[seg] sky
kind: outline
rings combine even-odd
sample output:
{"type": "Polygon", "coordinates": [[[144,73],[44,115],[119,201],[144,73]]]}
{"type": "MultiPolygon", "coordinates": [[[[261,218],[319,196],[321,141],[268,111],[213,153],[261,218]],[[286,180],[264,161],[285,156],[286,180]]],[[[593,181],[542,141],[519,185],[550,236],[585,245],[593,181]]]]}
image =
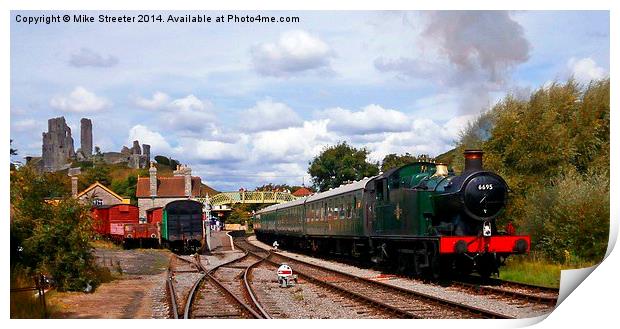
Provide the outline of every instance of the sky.
{"type": "Polygon", "coordinates": [[[204,11],[196,12],[174,11],[90,11],[11,11],[10,30],[11,93],[10,136],[19,154],[14,160],[41,155],[41,133],[47,130],[47,119],[64,115],[73,133],[75,148],[79,148],[79,118],[92,118],[94,144],[104,152],[119,150],[134,140],[151,145],[151,155],[168,155],[191,167],[205,183],[221,191],[253,188],[268,183],[311,184],[307,164],[325,148],[341,141],[368,149],[370,161],[380,161],[387,153],[437,155],[452,149],[466,124],[508,94],[521,96],[554,81],[564,81],[572,76],[582,84],[609,76],[610,62],[609,11],[204,11]],[[162,15],[162,23],[75,23],[28,24],[23,18],[84,13],[97,19],[100,14],[113,16],[162,15]],[[169,15],[180,17],[190,14],[215,18],[219,15],[300,17],[297,23],[179,23],[165,22],[169,15]]]}

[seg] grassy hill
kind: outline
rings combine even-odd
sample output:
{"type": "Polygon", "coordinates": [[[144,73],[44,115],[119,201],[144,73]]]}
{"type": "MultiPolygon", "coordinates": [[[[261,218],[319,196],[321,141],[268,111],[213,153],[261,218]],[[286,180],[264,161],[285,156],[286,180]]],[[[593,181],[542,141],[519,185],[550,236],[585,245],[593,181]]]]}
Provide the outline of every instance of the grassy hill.
{"type": "MultiPolygon", "coordinates": [[[[78,188],[81,191],[97,181],[110,188],[116,193],[122,196],[131,198],[133,203],[138,203],[135,194],[137,181],[139,177],[149,177],[149,172],[148,168],[140,169],[131,168],[127,167],[127,163],[110,164],[86,162],[76,162],[71,166],[82,168],[82,173],[79,178],[78,188]]],[[[158,177],[169,177],[173,176],[173,170],[170,166],[165,164],[155,163],[158,177]]],[[[210,196],[220,192],[203,183],[202,187],[210,196]]],[[[66,178],[66,169],[64,172],[66,178]]]]}

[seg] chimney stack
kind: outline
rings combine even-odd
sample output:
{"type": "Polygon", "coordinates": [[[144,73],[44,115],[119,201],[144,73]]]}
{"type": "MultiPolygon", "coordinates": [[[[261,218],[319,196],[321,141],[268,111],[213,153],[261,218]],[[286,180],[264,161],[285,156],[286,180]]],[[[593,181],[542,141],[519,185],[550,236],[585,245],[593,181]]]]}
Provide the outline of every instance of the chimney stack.
{"type": "Polygon", "coordinates": [[[71,192],[73,197],[76,197],[78,194],[78,177],[81,173],[81,169],[79,168],[69,168],[68,172],[68,176],[70,176],[71,180],[71,192]]]}
{"type": "Polygon", "coordinates": [[[151,197],[153,197],[157,196],[157,170],[155,166],[154,166],[152,162],[149,171],[150,193],[151,197]]]}
{"type": "Polygon", "coordinates": [[[191,172],[191,168],[188,168],[186,165],[185,167],[184,173],[185,185],[185,194],[187,197],[191,197],[192,195],[192,189],[191,172]]]}
{"type": "Polygon", "coordinates": [[[72,196],[75,197],[77,196],[78,192],[78,177],[76,176],[71,176],[71,188],[72,196]]]}
{"type": "Polygon", "coordinates": [[[483,151],[481,150],[465,150],[464,154],[465,160],[465,167],[463,172],[480,171],[482,170],[482,163],[483,151]]]}

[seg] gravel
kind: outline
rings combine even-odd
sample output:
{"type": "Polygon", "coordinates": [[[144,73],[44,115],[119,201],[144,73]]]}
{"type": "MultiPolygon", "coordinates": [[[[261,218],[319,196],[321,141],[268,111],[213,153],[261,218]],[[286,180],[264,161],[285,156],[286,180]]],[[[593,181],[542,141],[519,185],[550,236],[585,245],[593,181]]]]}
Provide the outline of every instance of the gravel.
{"type": "MultiPolygon", "coordinates": [[[[525,318],[534,317],[549,313],[553,311],[552,307],[519,301],[509,301],[505,299],[498,299],[491,296],[483,295],[461,291],[457,288],[448,288],[418,280],[398,277],[370,269],[364,269],[332,261],[319,259],[303,255],[280,250],[279,253],[285,256],[348,273],[360,277],[368,278],[392,285],[415,291],[424,293],[464,304],[486,309],[517,318],[525,318]]],[[[263,249],[270,249],[272,247],[256,240],[257,239],[253,236],[248,238],[249,242],[263,249]]]]}

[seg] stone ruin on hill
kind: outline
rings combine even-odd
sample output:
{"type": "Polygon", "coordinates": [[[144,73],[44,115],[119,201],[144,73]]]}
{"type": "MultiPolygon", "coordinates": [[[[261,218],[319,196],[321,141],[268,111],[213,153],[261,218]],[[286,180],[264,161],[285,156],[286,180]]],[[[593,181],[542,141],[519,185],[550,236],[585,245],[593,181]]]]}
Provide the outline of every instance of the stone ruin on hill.
{"type": "Polygon", "coordinates": [[[32,162],[43,171],[52,172],[66,169],[71,167],[71,161],[91,161],[97,159],[109,164],[113,164],[126,162],[129,168],[148,168],[150,161],[150,145],[144,143],[141,148],[138,141],[133,141],[133,145],[131,149],[123,145],[121,152],[107,152],[93,155],[92,120],[85,118],[81,118],[80,145],[78,152],[74,151],[74,141],[72,137],[70,127],[67,125],[64,117],[48,119],[48,132],[43,132],[42,137],[42,157],[39,159],[28,157],[27,162],[32,162]]]}

